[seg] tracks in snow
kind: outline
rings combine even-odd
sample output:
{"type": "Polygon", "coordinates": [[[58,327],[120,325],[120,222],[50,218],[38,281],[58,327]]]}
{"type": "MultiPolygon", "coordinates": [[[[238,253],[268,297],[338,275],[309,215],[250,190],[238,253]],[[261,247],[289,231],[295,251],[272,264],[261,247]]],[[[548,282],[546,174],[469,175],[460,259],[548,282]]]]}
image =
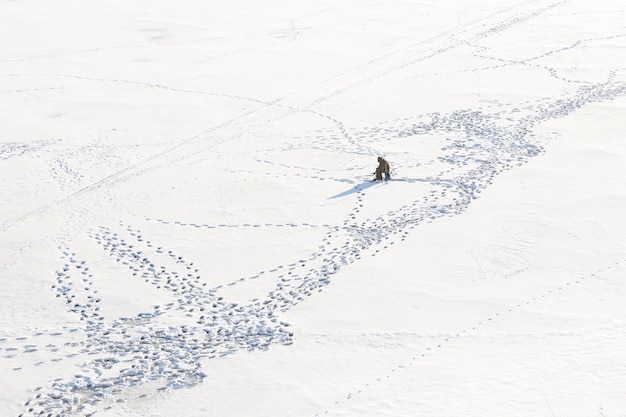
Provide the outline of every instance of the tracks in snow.
{"type": "MultiPolygon", "coordinates": [[[[294,259],[224,285],[211,287],[205,273],[175,251],[151,240],[142,230],[123,224],[116,230],[106,226],[91,231],[91,238],[109,258],[121,268],[115,275],[123,286],[124,280],[152,288],[171,301],[154,305],[152,309],[124,316],[107,316],[101,312],[106,300],[99,291],[99,267],[80,257],[80,250],[70,247],[62,248],[63,265],[56,274],[54,289],[70,313],[77,315],[84,327],[71,330],[76,342],[66,346],[40,347],[28,337],[21,339],[19,348],[2,341],[7,360],[16,355],[30,355],[39,350],[56,349],[59,360],[84,360],[83,371],[72,378],[57,380],[40,390],[44,395],[30,399],[26,404],[27,414],[59,416],[79,413],[87,415],[103,408],[116,406],[107,401],[130,387],[156,384],[156,391],[195,385],[208,375],[201,368],[201,361],[243,351],[269,348],[273,344],[291,344],[295,336],[280,315],[327,287],[337,272],[367,256],[377,256],[392,245],[401,243],[409,233],[421,224],[446,216],[459,215],[487,187],[496,175],[539,154],[541,149],[533,135],[533,129],[543,122],[566,115],[588,103],[608,100],[626,93],[626,85],[604,83],[583,88],[573,97],[542,102],[524,111],[516,111],[508,126],[498,125],[499,118],[475,111],[465,111],[416,117],[417,123],[405,122],[395,127],[403,140],[447,132],[449,145],[437,161],[442,166],[441,175],[427,183],[432,190],[427,195],[375,217],[364,218],[360,210],[369,204],[369,195],[377,190],[358,186],[354,193],[354,207],[340,224],[268,224],[216,225],[160,219],[155,221],[165,225],[203,230],[210,234],[213,229],[241,229],[299,227],[324,230],[326,234],[316,251],[305,259],[294,259]],[[275,287],[263,296],[244,303],[233,303],[220,294],[223,288],[258,279],[269,281],[275,287]],[[454,142],[459,135],[467,139],[462,143],[454,142]]],[[[393,181],[380,187],[396,187],[393,181]]]]}
{"type": "MultiPolygon", "coordinates": [[[[438,175],[426,179],[398,178],[406,183],[424,182],[431,187],[429,194],[375,217],[364,218],[361,211],[374,191],[356,186],[354,207],[342,222],[333,225],[280,224],[213,225],[209,223],[166,220],[182,228],[192,227],[210,232],[215,228],[305,227],[323,229],[326,233],[316,251],[307,259],[293,259],[225,285],[232,286],[250,280],[269,280],[275,287],[261,298],[240,305],[230,302],[220,295],[221,286],[209,286],[202,270],[174,251],[159,246],[132,225],[122,224],[119,230],[106,225],[91,231],[91,238],[123,271],[118,278],[140,283],[162,294],[171,301],[128,316],[106,316],[100,306],[106,302],[99,291],[99,267],[81,257],[81,251],[75,247],[62,247],[62,265],[54,277],[54,290],[69,312],[77,316],[84,326],[66,330],[76,341],[39,346],[33,341],[37,336],[0,341],[5,357],[10,360],[16,355],[31,355],[48,348],[59,355],[58,360],[78,358],[84,360],[83,372],[36,389],[37,395],[25,402],[25,414],[59,416],[81,413],[86,415],[114,405],[110,399],[127,388],[155,384],[162,390],[195,385],[207,376],[201,369],[200,361],[248,350],[265,349],[274,344],[291,344],[294,336],[279,316],[329,284],[337,272],[367,256],[376,256],[394,244],[398,244],[419,225],[446,216],[459,215],[487,187],[496,175],[537,155],[542,151],[532,131],[539,124],[566,115],[591,102],[606,101],[626,94],[625,85],[609,82],[582,86],[573,96],[533,103],[504,115],[468,109],[445,114],[435,113],[417,116],[414,120],[394,121],[369,133],[384,132],[390,140],[445,136],[446,145],[438,157],[429,162],[441,168],[438,175]]],[[[139,169],[181,147],[271,107],[282,107],[289,112],[303,111],[312,112],[331,121],[338,132],[337,150],[349,148],[368,156],[376,151],[375,142],[368,143],[364,133],[347,132],[341,121],[311,110],[316,104],[363,84],[463,44],[453,42],[425,53],[419,51],[389,63],[386,56],[358,69],[369,71],[348,84],[343,77],[324,81],[319,97],[300,106],[284,106],[279,99],[259,107],[132,164],[49,205],[0,225],[2,232],[33,215],[39,214],[124,177],[135,175],[139,169]]],[[[506,19],[474,35],[477,39],[491,35],[535,17],[561,2],[514,18],[506,19]]],[[[60,337],[67,334],[54,331],[47,336],[60,337]]]]}
{"type": "MultiPolygon", "coordinates": [[[[365,147],[351,137],[341,122],[332,117],[312,110],[318,104],[387,75],[466,44],[468,41],[450,40],[453,34],[468,33],[470,39],[479,40],[517,25],[539,16],[551,9],[567,2],[567,0],[553,3],[529,11],[513,14],[496,23],[491,23],[493,19],[508,14],[526,3],[524,2],[477,19],[452,32],[448,31],[426,40],[375,58],[348,71],[306,88],[314,98],[294,107],[281,104],[288,98],[298,93],[291,93],[268,102],[244,97],[223,95],[228,97],[258,102],[261,106],[250,110],[154,153],[68,195],[15,217],[0,223],[0,232],[4,232],[30,218],[44,214],[84,194],[100,188],[126,175],[137,173],[138,169],[157,159],[161,158],[184,146],[201,138],[206,139],[213,133],[238,121],[244,120],[261,111],[275,106],[286,108],[288,112],[278,117],[282,118],[301,111],[308,112],[324,117],[334,123],[348,141],[368,155],[373,155],[377,153],[375,149],[365,147]],[[443,44],[439,43],[443,37],[443,44]],[[486,30],[481,29],[486,26],[486,30]]],[[[104,79],[62,74],[50,74],[54,76],[104,82],[124,83],[168,90],[175,92],[208,94],[212,93],[175,88],[154,83],[114,79],[104,79]]],[[[210,147],[237,138],[233,137],[212,138],[210,147]]],[[[9,74],[9,76],[24,76],[28,74],[9,74]]],[[[273,117],[269,122],[277,120],[273,117]]]]}

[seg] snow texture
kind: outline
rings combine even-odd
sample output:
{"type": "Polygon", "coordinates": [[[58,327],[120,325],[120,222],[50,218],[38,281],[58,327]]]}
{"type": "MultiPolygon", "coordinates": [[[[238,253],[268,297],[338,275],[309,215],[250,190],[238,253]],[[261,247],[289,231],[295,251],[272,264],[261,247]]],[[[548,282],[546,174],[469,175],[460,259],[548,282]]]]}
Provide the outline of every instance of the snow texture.
{"type": "Polygon", "coordinates": [[[0,2],[0,126],[0,253],[0,409],[2,416],[498,416],[623,416],[626,412],[626,219],[626,146],[624,135],[626,99],[626,8],[618,1],[462,1],[385,4],[353,0],[345,2],[170,2],[54,2],[17,0],[0,2]],[[392,181],[372,182],[379,154],[392,164],[392,181]]]}

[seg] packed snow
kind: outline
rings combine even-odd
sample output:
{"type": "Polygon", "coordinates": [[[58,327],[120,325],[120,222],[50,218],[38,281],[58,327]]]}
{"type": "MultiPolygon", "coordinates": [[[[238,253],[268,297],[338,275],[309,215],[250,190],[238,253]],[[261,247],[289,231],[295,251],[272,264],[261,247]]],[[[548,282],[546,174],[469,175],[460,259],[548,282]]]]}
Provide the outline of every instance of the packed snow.
{"type": "Polygon", "coordinates": [[[12,0],[0,2],[0,414],[4,416],[246,416],[419,416],[626,417],[626,9],[623,2],[578,0],[373,2],[369,1],[260,2],[12,0]],[[392,166],[391,181],[373,181],[378,156],[384,156],[392,166]]]}

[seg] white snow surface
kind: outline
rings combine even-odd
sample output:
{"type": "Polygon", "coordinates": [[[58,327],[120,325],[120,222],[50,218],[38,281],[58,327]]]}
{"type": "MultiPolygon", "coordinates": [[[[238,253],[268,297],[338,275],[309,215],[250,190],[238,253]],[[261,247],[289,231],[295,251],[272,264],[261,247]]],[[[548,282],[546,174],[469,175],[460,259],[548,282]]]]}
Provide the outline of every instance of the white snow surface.
{"type": "Polygon", "coordinates": [[[0,416],[184,416],[188,417],[417,416],[626,417],[626,5],[618,0],[326,1],[56,0],[3,0],[0,5],[0,416]],[[394,169],[390,182],[371,182],[378,155],[385,155],[394,169]]]}

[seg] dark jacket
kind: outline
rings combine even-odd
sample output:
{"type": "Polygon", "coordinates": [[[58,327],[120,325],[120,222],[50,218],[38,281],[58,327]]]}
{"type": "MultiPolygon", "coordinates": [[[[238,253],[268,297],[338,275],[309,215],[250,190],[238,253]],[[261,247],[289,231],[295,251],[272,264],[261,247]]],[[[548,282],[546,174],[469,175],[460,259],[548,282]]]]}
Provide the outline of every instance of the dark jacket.
{"type": "Polygon", "coordinates": [[[382,157],[378,157],[378,161],[379,165],[376,169],[376,179],[378,180],[382,180],[383,178],[383,174],[385,174],[385,177],[388,178],[390,173],[390,166],[388,162],[383,158],[382,157]]]}

